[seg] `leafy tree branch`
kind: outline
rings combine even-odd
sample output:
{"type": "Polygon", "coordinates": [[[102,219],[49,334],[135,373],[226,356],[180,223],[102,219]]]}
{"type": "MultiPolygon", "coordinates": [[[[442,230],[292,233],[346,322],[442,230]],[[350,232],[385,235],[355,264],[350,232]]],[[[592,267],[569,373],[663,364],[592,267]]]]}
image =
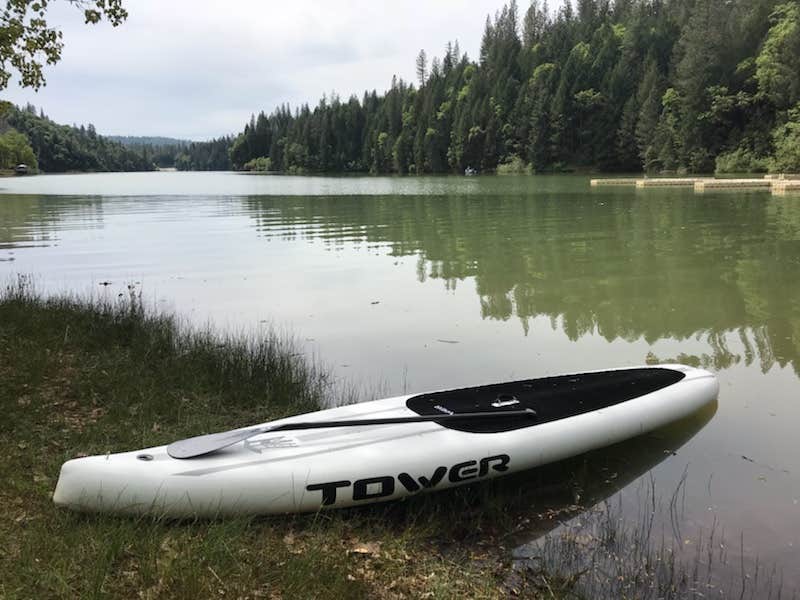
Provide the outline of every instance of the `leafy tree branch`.
{"type": "MultiPolygon", "coordinates": [[[[7,0],[5,8],[0,15],[0,90],[5,89],[14,73],[18,74],[20,85],[37,90],[46,83],[43,71],[44,65],[53,65],[60,61],[63,47],[62,32],[48,23],[46,16],[53,0],[7,0]]],[[[83,12],[86,24],[96,24],[105,19],[115,27],[124,22],[128,15],[120,0],[65,0],[83,12]]]]}

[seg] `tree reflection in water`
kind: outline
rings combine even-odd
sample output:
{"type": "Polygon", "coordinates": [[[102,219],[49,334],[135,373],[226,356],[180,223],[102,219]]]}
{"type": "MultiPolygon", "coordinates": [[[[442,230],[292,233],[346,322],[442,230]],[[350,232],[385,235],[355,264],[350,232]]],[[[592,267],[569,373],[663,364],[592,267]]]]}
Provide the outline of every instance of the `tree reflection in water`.
{"type": "MultiPolygon", "coordinates": [[[[567,187],[559,192],[474,196],[249,197],[244,201],[262,236],[301,236],[320,240],[334,247],[346,244],[378,246],[391,256],[417,256],[417,279],[439,279],[449,291],[468,278],[474,278],[482,319],[518,319],[525,335],[534,317],[546,316],[573,341],[591,333],[609,340],[701,339],[709,350],[698,355],[678,357],[680,361],[722,370],[740,362],[758,361],[763,372],[775,365],[790,365],[800,374],[800,206],[795,200],[748,194],[696,196],[667,191],[649,191],[645,194],[616,190],[593,193],[567,187]]],[[[669,358],[650,356],[651,361],[669,358]]]]}

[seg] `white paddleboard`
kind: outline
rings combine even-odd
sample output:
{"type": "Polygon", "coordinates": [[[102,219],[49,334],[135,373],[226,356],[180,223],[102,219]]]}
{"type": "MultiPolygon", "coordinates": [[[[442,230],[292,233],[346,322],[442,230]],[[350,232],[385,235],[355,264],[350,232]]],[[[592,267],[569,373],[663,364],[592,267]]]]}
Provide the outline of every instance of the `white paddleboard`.
{"type": "Polygon", "coordinates": [[[198,458],[178,459],[169,456],[166,446],[71,460],[63,465],[54,495],[54,503],[74,510],[181,517],[304,512],[385,501],[488,479],[550,463],[628,439],[684,418],[715,400],[719,390],[716,377],[707,371],[681,365],[661,365],[581,373],[398,397],[335,408],[274,421],[265,425],[338,420],[407,418],[420,416],[533,409],[535,418],[515,416],[442,422],[424,422],[267,432],[198,458]]]}

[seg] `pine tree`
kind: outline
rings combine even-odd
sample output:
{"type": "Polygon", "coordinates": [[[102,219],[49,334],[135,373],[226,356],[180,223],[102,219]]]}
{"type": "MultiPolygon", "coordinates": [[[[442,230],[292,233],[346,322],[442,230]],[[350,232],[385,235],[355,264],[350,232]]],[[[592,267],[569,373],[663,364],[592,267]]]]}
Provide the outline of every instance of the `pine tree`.
{"type": "Polygon", "coordinates": [[[424,86],[427,79],[427,56],[425,50],[421,49],[417,57],[416,62],[416,72],[417,78],[420,88],[424,86]]]}

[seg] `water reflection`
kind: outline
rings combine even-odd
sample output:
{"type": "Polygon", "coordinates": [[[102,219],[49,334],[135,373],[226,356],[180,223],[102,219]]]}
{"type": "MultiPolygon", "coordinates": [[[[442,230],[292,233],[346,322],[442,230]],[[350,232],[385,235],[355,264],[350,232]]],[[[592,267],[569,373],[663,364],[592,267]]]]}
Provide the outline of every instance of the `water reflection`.
{"type": "Polygon", "coordinates": [[[791,588],[797,584],[797,573],[759,562],[758,556],[747,556],[715,518],[703,524],[685,517],[687,488],[687,473],[690,467],[682,449],[715,415],[718,406],[714,403],[692,416],[644,436],[549,467],[536,475],[536,486],[524,483],[537,509],[536,516],[522,521],[529,524],[512,535],[514,573],[509,580],[512,586],[542,571],[575,582],[570,595],[588,598],[678,598],[715,596],[750,598],[780,597],[781,587],[791,588]],[[685,465],[683,475],[671,490],[658,485],[654,477],[641,477],[665,461],[678,461],[685,465]]]}
{"type": "MultiPolygon", "coordinates": [[[[675,566],[669,583],[677,587],[688,582],[679,580],[686,574],[680,567],[681,562],[691,567],[697,547],[693,545],[684,553],[684,539],[708,539],[709,533],[685,527],[680,503],[671,500],[680,496],[685,480],[679,481],[677,489],[660,487],[646,474],[663,463],[672,463],[672,469],[684,470],[692,450],[685,447],[716,415],[717,403],[713,402],[693,415],[639,437],[570,459],[461,490],[436,495],[440,512],[471,515],[472,511],[483,516],[479,527],[488,532],[503,531],[503,545],[511,549],[516,573],[541,570],[544,565],[549,575],[560,574],[578,579],[578,597],[645,597],[640,586],[648,585],[650,576],[662,576],[655,561],[645,562],[643,558],[654,558],[667,547],[675,566]],[[637,488],[632,507],[626,507],[625,520],[616,498],[620,490],[637,488]],[[608,574],[614,574],[614,581],[607,581],[608,574]],[[630,547],[620,545],[632,541],[630,547]]],[[[731,579],[725,563],[711,567],[714,580],[728,583],[731,579]]],[[[520,583],[512,576],[508,587],[519,588],[520,583]]],[[[433,502],[432,498],[417,498],[421,501],[433,502]]]]}
{"type": "MultiPolygon", "coordinates": [[[[677,191],[600,190],[588,193],[582,178],[548,179],[524,192],[520,189],[526,178],[480,180],[479,187],[495,180],[504,185],[486,188],[486,194],[359,196],[252,196],[222,201],[219,197],[121,198],[0,195],[0,261],[15,261],[15,248],[55,245],[68,229],[79,233],[107,227],[106,219],[118,219],[122,212],[190,222],[202,217],[232,214],[231,202],[246,214],[262,238],[290,241],[317,240],[331,248],[360,247],[376,253],[415,259],[417,281],[439,280],[446,290],[453,290],[466,280],[474,281],[481,319],[517,320],[526,336],[535,317],[546,317],[573,342],[587,335],[611,340],[702,340],[705,350],[672,356],[649,354],[650,362],[670,359],[720,370],[739,364],[757,364],[764,373],[776,365],[800,369],[800,206],[795,199],[743,194],[697,196],[677,191]]],[[[132,227],[140,220],[127,218],[132,227]]]]}
{"type": "MultiPolygon", "coordinates": [[[[515,547],[532,543],[603,502],[666,460],[681,460],[679,451],[712,420],[717,410],[716,401],[693,415],[639,437],[571,459],[542,467],[515,477],[498,480],[501,495],[511,495],[514,499],[506,504],[516,510],[525,525],[516,530],[509,540],[515,547]]],[[[665,491],[670,495],[674,490],[665,491]]]]}
{"type": "MultiPolygon", "coordinates": [[[[38,247],[46,247],[56,244],[60,237],[59,232],[70,228],[85,230],[100,229],[103,223],[103,200],[98,197],[64,197],[29,195],[24,196],[6,195],[0,197],[0,250],[11,250],[15,248],[38,247]]],[[[11,260],[12,254],[4,260],[11,260]]]]}
{"type": "Polygon", "coordinates": [[[377,245],[393,256],[418,256],[418,279],[439,278],[449,290],[468,277],[476,281],[481,317],[493,319],[518,319],[526,333],[532,318],[545,314],[573,340],[595,333],[609,340],[643,338],[650,343],[663,338],[683,339],[700,336],[707,341],[711,353],[679,357],[685,362],[723,369],[739,362],[759,362],[763,372],[775,365],[791,364],[797,373],[800,348],[800,223],[800,205],[790,199],[713,196],[703,197],[666,193],[643,196],[632,193],[579,194],[566,191],[560,194],[522,195],[482,198],[472,196],[390,197],[246,198],[245,204],[262,236],[317,238],[334,247],[343,243],[377,245]],[[742,343],[735,351],[730,349],[730,332],[742,343]]]}

